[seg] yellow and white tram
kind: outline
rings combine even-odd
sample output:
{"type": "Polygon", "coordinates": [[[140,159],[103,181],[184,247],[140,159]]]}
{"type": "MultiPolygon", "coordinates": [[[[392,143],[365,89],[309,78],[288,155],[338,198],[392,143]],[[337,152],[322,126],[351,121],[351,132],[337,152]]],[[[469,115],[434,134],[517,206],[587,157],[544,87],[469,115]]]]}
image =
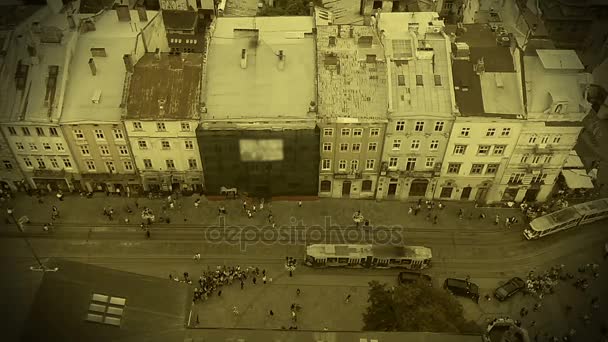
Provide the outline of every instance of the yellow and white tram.
{"type": "Polygon", "coordinates": [[[328,267],[354,267],[377,268],[403,268],[417,270],[423,269],[430,266],[432,257],[431,249],[426,247],[418,246],[376,246],[369,244],[315,244],[307,246],[306,265],[317,268],[328,267]]]}
{"type": "Polygon", "coordinates": [[[601,199],[574,205],[537,218],[531,221],[528,228],[524,230],[524,237],[529,240],[536,239],[564,230],[603,219],[608,217],[608,198],[601,199]]]}

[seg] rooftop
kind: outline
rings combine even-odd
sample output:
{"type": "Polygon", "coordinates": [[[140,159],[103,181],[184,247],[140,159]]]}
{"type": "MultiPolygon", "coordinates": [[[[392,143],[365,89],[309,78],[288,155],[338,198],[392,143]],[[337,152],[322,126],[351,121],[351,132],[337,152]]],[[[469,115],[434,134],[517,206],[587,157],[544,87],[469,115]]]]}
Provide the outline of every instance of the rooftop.
{"type": "Polygon", "coordinates": [[[158,59],[156,53],[146,53],[135,65],[134,71],[129,88],[129,94],[127,108],[127,119],[181,119],[194,118],[198,116],[200,101],[199,102],[201,77],[203,62],[202,54],[195,53],[184,53],[180,55],[172,55],[160,52],[158,59]]]}
{"type": "Polygon", "coordinates": [[[189,301],[189,286],[182,283],[110,269],[102,267],[59,259],[46,264],[50,267],[59,267],[58,272],[46,272],[39,288],[23,332],[21,341],[40,341],[44,340],[63,341],[112,341],[125,340],[172,341],[183,340],[184,327],[189,301]],[[90,321],[101,317],[101,322],[90,321]]]}
{"type": "Polygon", "coordinates": [[[9,5],[5,6],[0,6],[0,30],[8,30],[12,29],[25,20],[31,16],[42,8],[42,6],[34,5],[9,5]]]}
{"type": "Polygon", "coordinates": [[[312,33],[313,17],[221,17],[216,19],[215,31],[211,39],[208,58],[206,103],[208,110],[207,119],[288,118],[307,118],[311,100],[316,102],[314,40],[312,33]]]}
{"type": "Polygon", "coordinates": [[[197,15],[198,15],[196,11],[170,10],[163,10],[162,13],[163,21],[166,29],[177,30],[194,30],[196,26],[197,15]]]}
{"type": "MultiPolygon", "coordinates": [[[[61,122],[67,122],[88,121],[115,122],[120,120],[122,114],[123,90],[127,73],[123,56],[127,54],[131,55],[132,63],[136,62],[136,55],[134,51],[138,32],[133,30],[131,22],[119,21],[115,11],[108,11],[97,17],[95,22],[96,30],[80,34],[70,68],[70,78],[67,85],[61,122]],[[93,75],[88,62],[92,57],[97,75],[93,75]]],[[[148,11],[148,18],[152,19],[158,12],[148,11]]],[[[131,11],[131,18],[137,18],[137,11],[131,11]]]]}
{"type": "Polygon", "coordinates": [[[453,110],[451,91],[452,85],[450,71],[450,65],[451,61],[449,39],[443,33],[444,26],[442,21],[437,21],[438,15],[433,12],[422,12],[418,13],[381,13],[377,29],[384,31],[386,51],[391,61],[391,78],[392,104],[395,112],[423,114],[451,114],[453,110]]]}
{"type": "Polygon", "coordinates": [[[386,119],[388,103],[386,60],[384,54],[384,50],[374,29],[369,26],[333,26],[317,26],[317,54],[319,91],[318,112],[320,117],[331,118],[386,119]]]}
{"type": "Polygon", "coordinates": [[[112,8],[112,7],[116,1],[114,0],[80,0],[80,5],[79,12],[83,14],[93,14],[98,12],[106,8],[112,8]]]}

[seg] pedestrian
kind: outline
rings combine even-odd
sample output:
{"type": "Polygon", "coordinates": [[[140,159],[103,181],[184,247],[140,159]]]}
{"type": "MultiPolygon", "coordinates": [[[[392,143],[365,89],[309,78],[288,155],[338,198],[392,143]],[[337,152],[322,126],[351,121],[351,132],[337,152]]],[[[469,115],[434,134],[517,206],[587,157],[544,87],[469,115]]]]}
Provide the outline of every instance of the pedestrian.
{"type": "Polygon", "coordinates": [[[437,224],[438,220],[438,216],[436,214],[433,218],[433,224],[437,224]]]}
{"type": "Polygon", "coordinates": [[[414,209],[414,216],[418,216],[417,215],[420,209],[418,207],[414,209]]]}
{"type": "Polygon", "coordinates": [[[151,236],[150,231],[148,230],[146,230],[146,237],[148,240],[151,236]]]}
{"type": "Polygon", "coordinates": [[[500,221],[500,217],[497,213],[495,217],[495,225],[498,225],[500,221]]]}
{"type": "Polygon", "coordinates": [[[125,218],[125,220],[124,218],[125,224],[129,224],[129,218],[125,218]]]}
{"type": "Polygon", "coordinates": [[[512,228],[511,227],[511,223],[509,218],[507,217],[505,220],[505,227],[508,229],[512,228]]]}
{"type": "Polygon", "coordinates": [[[531,320],[530,327],[534,327],[536,324],[537,323],[533,320],[532,322],[531,320]]]}
{"type": "Polygon", "coordinates": [[[145,226],[143,222],[142,224],[141,222],[140,227],[142,230],[145,230],[145,226]]]}
{"type": "Polygon", "coordinates": [[[220,289],[218,292],[218,297],[221,297],[222,292],[220,289]]]}
{"type": "Polygon", "coordinates": [[[252,212],[249,210],[247,210],[247,215],[250,220],[252,217],[252,212]]]}
{"type": "Polygon", "coordinates": [[[241,289],[242,291],[244,288],[244,283],[242,279],[240,283],[241,289]]]}
{"type": "Polygon", "coordinates": [[[426,217],[426,220],[429,221],[430,221],[432,216],[430,211],[429,211],[426,217]]]}
{"type": "Polygon", "coordinates": [[[351,298],[351,297],[350,293],[345,299],[345,303],[349,303],[351,298]]]}
{"type": "Polygon", "coordinates": [[[298,297],[301,293],[301,290],[298,288],[297,287],[296,294],[298,297]]]}
{"type": "Polygon", "coordinates": [[[239,314],[238,308],[235,306],[233,306],[233,314],[238,316],[239,314]]]}
{"type": "Polygon", "coordinates": [[[301,207],[302,207],[302,201],[300,201],[302,200],[298,201],[298,206],[301,207]]]}
{"type": "Polygon", "coordinates": [[[196,200],[195,200],[194,204],[195,208],[198,208],[200,204],[200,200],[198,199],[196,200]]]}
{"type": "Polygon", "coordinates": [[[254,276],[252,279],[253,284],[255,285],[257,281],[256,277],[254,276]]]}
{"type": "Polygon", "coordinates": [[[274,316],[274,314],[273,310],[270,310],[269,313],[270,316],[274,316]]]}
{"type": "Polygon", "coordinates": [[[247,202],[243,200],[242,205],[243,203],[243,208],[246,212],[247,208],[247,202]]]}
{"type": "Polygon", "coordinates": [[[267,277],[264,275],[262,279],[263,279],[263,284],[266,284],[267,282],[267,277]]]}
{"type": "Polygon", "coordinates": [[[410,205],[408,212],[408,214],[410,214],[411,215],[413,211],[413,209],[410,205]]]}
{"type": "Polygon", "coordinates": [[[49,227],[48,224],[44,224],[43,229],[43,231],[47,232],[49,231],[49,227]]]}
{"type": "Polygon", "coordinates": [[[469,213],[468,220],[472,220],[473,216],[473,212],[472,211],[469,213]]]}
{"type": "Polygon", "coordinates": [[[173,278],[172,274],[169,274],[169,279],[172,280],[173,280],[173,278]]]}
{"type": "Polygon", "coordinates": [[[460,208],[459,211],[458,215],[459,219],[462,219],[464,214],[464,212],[462,208],[460,208]]]}
{"type": "Polygon", "coordinates": [[[442,202],[438,202],[438,207],[441,211],[444,207],[444,204],[443,206],[442,202]]]}

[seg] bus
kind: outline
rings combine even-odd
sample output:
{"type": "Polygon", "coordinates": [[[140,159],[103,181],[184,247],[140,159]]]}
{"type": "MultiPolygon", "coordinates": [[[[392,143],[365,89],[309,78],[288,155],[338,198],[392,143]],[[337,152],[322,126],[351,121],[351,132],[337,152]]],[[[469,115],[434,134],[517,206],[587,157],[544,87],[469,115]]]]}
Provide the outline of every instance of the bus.
{"type": "Polygon", "coordinates": [[[377,246],[369,244],[313,244],[307,246],[306,265],[316,268],[331,267],[377,268],[402,268],[414,270],[420,270],[430,266],[432,257],[431,249],[426,247],[418,246],[377,246]]]}
{"type": "Polygon", "coordinates": [[[528,240],[536,239],[561,231],[606,218],[608,217],[608,198],[604,198],[588,202],[577,204],[534,219],[529,224],[529,228],[525,229],[523,235],[528,240]]]}

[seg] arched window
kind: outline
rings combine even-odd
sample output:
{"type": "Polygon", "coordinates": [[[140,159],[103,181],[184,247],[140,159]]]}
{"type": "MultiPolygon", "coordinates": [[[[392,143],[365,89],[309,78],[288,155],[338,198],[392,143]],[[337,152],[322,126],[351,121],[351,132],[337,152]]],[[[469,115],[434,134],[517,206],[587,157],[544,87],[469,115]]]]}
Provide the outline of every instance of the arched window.
{"type": "Polygon", "coordinates": [[[322,180],[320,186],[320,191],[323,192],[330,192],[331,190],[331,181],[327,180],[322,180]]]}

